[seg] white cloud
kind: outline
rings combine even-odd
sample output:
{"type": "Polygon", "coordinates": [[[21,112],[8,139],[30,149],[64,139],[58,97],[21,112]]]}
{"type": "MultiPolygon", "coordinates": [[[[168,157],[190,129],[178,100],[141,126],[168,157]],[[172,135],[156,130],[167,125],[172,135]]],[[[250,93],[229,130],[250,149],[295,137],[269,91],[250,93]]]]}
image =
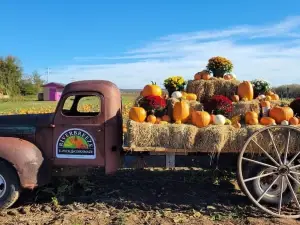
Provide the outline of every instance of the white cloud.
{"type": "Polygon", "coordinates": [[[172,75],[181,75],[188,79],[192,79],[195,73],[205,68],[207,62],[210,57],[218,55],[229,58],[234,64],[234,72],[240,80],[251,80],[257,78],[263,78],[269,81],[274,85],[293,83],[299,83],[300,77],[299,69],[300,59],[300,16],[296,17],[289,17],[280,22],[272,24],[252,25],[248,25],[229,28],[222,30],[206,30],[182,34],[173,34],[159,38],[150,43],[145,46],[122,53],[113,57],[74,57],[74,64],[52,69],[51,81],[56,81],[59,79],[64,82],[69,82],[72,76],[75,80],[90,79],[104,79],[109,80],[115,83],[121,88],[141,88],[152,80],[162,85],[164,79],[172,75]],[[105,59],[107,63],[104,64],[96,63],[105,59]]]}

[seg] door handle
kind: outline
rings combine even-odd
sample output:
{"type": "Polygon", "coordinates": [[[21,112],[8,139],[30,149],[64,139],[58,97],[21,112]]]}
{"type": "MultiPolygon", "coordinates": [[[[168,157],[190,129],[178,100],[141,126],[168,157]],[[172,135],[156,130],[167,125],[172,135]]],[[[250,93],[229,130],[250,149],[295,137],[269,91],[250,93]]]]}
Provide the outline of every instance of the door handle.
{"type": "Polygon", "coordinates": [[[98,129],[97,132],[101,132],[102,130],[103,129],[98,129]]]}

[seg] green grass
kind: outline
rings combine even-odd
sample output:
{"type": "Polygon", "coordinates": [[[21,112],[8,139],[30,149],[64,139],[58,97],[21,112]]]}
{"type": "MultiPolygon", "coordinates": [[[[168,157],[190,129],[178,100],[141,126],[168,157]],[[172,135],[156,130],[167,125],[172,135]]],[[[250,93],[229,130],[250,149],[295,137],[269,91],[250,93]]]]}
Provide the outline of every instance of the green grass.
{"type": "MultiPolygon", "coordinates": [[[[24,97],[15,97],[10,99],[0,100],[0,113],[8,113],[14,111],[23,109],[26,110],[34,108],[42,108],[49,107],[54,108],[57,106],[57,102],[51,101],[38,101],[36,96],[28,96],[24,97]]],[[[122,99],[123,105],[132,104],[138,95],[138,93],[126,93],[126,92],[122,94],[122,99]]],[[[93,101],[96,99],[87,99],[82,102],[82,103],[87,104],[93,104],[97,102],[93,101]]]]}

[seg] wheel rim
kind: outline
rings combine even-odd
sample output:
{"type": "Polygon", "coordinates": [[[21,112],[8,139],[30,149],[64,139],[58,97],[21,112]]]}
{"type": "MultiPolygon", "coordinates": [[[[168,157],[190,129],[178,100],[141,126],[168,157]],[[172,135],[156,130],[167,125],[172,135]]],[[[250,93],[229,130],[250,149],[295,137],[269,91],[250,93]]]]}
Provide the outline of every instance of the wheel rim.
{"type": "Polygon", "coordinates": [[[300,185],[299,176],[300,178],[300,164],[297,159],[300,158],[300,130],[293,126],[273,125],[261,129],[250,136],[246,142],[239,156],[238,163],[238,178],[244,192],[256,206],[269,214],[277,217],[292,218],[300,218],[300,197],[299,190],[295,191],[292,184],[300,185]],[[262,171],[254,177],[244,177],[243,163],[247,163],[245,162],[257,164],[268,169],[262,171]],[[246,184],[249,181],[256,183],[261,191],[261,195],[257,197],[250,192],[246,184]],[[254,156],[258,154],[250,154],[254,145],[262,155],[270,161],[266,162],[251,158],[247,154],[254,156]],[[264,198],[269,197],[274,197],[278,197],[278,201],[276,198],[276,207],[262,203],[264,198]],[[287,204],[283,201],[284,195],[288,189],[293,199],[287,204]],[[269,136],[268,139],[263,138],[269,136]],[[266,178],[270,179],[266,182],[266,178]],[[282,141],[284,136],[286,138],[282,141]]]}
{"type": "Polygon", "coordinates": [[[6,182],[3,176],[0,174],[0,197],[1,199],[4,195],[6,191],[6,182]]]}
{"type": "MultiPolygon", "coordinates": [[[[267,190],[272,183],[276,178],[276,175],[274,174],[271,175],[266,177],[260,177],[254,181],[259,188],[262,193],[267,190]]],[[[266,193],[266,196],[270,197],[274,197],[272,198],[279,196],[281,192],[280,180],[278,179],[273,185],[270,190],[269,189],[266,193]]],[[[261,176],[270,173],[275,171],[271,168],[270,168],[262,171],[258,176],[261,176]]],[[[283,192],[285,192],[288,186],[287,183],[284,183],[283,188],[283,192]]]]}

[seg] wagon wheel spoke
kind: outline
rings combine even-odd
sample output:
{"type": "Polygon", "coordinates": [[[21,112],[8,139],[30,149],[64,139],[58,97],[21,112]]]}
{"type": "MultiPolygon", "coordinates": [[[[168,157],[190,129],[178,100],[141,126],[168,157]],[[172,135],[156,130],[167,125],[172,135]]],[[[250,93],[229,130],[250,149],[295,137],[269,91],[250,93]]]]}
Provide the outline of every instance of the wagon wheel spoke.
{"type": "MultiPolygon", "coordinates": [[[[300,172],[292,171],[290,171],[290,173],[298,175],[300,175],[300,172]]],[[[299,184],[300,184],[300,183],[299,182],[299,184]]]]}
{"type": "Polygon", "coordinates": [[[294,190],[293,189],[293,188],[289,180],[287,175],[285,175],[285,180],[286,178],[287,182],[289,188],[292,193],[294,200],[296,203],[299,209],[300,209],[300,204],[297,198],[297,196],[294,190]]]}
{"type": "Polygon", "coordinates": [[[250,158],[243,157],[244,160],[258,164],[264,166],[275,169],[276,169],[278,168],[272,165],[260,162],[256,160],[248,159],[250,158]]]}
{"type": "Polygon", "coordinates": [[[287,157],[289,148],[290,136],[290,129],[288,132],[288,138],[286,147],[285,151],[284,160],[284,164],[288,163],[287,162],[287,157]]]}
{"type": "Polygon", "coordinates": [[[265,150],[254,140],[252,140],[265,154],[275,165],[280,166],[280,165],[269,153],[265,150]]]}
{"type": "Polygon", "coordinates": [[[268,131],[269,135],[271,139],[273,145],[275,149],[275,151],[279,160],[280,164],[282,165],[283,164],[279,153],[275,143],[274,140],[273,136],[270,131],[269,129],[268,131]]]}
{"type": "Polygon", "coordinates": [[[281,176],[277,176],[275,180],[274,178],[274,180],[271,184],[262,194],[257,201],[259,203],[261,200],[265,195],[272,187],[276,182],[279,178],[281,176]]]}
{"type": "Polygon", "coordinates": [[[290,169],[292,169],[290,170],[295,169],[300,167],[300,164],[299,164],[295,166],[291,166],[290,169]]]}
{"type": "Polygon", "coordinates": [[[242,190],[256,206],[265,212],[273,216],[284,218],[291,218],[295,219],[300,218],[300,194],[298,197],[298,190],[300,186],[300,165],[297,161],[300,156],[300,151],[297,152],[300,141],[300,129],[290,126],[276,125],[268,127],[265,127],[253,133],[247,140],[239,156],[238,167],[238,178],[242,186],[242,190]],[[250,145],[257,148],[258,152],[251,152],[250,145]],[[268,143],[266,143],[265,137],[267,137],[268,143]]]}
{"type": "Polygon", "coordinates": [[[284,176],[281,176],[280,192],[280,199],[278,205],[278,213],[280,216],[281,212],[282,205],[283,193],[283,186],[284,182],[283,184],[284,180],[284,176]]]}
{"type": "Polygon", "coordinates": [[[277,173],[278,172],[272,172],[268,173],[261,175],[249,178],[244,180],[244,182],[246,182],[254,180],[260,178],[266,177],[277,173]]]}

